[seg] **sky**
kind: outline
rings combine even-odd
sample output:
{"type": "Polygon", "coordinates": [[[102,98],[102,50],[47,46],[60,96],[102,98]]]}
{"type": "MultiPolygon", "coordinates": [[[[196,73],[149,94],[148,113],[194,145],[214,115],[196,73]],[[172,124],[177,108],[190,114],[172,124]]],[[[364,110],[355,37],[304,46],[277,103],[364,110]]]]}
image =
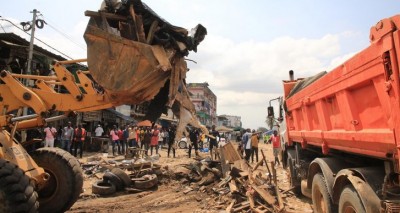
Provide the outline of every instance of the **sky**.
{"type": "MultiPolygon", "coordinates": [[[[335,1],[321,0],[281,0],[277,1],[263,0],[242,1],[236,0],[142,0],[158,14],[172,24],[189,30],[199,23],[206,27],[208,33],[204,41],[199,45],[197,53],[191,52],[188,57],[198,63],[188,62],[189,71],[187,75],[187,82],[192,83],[208,82],[210,88],[217,97],[217,114],[241,116],[243,127],[255,129],[259,127],[267,127],[265,122],[269,100],[283,95],[282,80],[288,80],[288,70],[294,70],[295,78],[311,76],[321,71],[329,71],[369,45],[369,31],[379,20],[399,14],[400,2],[393,0],[339,0],[335,1]]],[[[61,52],[75,59],[86,58],[86,46],[82,36],[89,18],[83,16],[86,10],[98,10],[101,4],[100,0],[74,0],[64,1],[42,0],[21,0],[13,2],[1,0],[0,17],[16,23],[32,20],[32,9],[40,11],[41,17],[49,24],[36,31],[36,36],[61,52]]],[[[14,32],[22,35],[23,33],[5,21],[0,21],[2,32],[14,32]]],[[[39,45],[47,49],[45,46],[35,41],[39,45]]]]}

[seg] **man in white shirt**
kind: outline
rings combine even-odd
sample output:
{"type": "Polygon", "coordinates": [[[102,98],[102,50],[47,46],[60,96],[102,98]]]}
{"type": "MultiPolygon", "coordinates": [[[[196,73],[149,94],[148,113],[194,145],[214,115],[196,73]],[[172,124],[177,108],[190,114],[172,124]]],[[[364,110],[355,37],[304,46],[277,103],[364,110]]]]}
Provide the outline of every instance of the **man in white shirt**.
{"type": "Polygon", "coordinates": [[[54,141],[57,131],[50,123],[48,126],[48,127],[45,128],[44,131],[46,135],[45,140],[45,147],[54,147],[54,141]]]}
{"type": "Polygon", "coordinates": [[[99,124],[95,130],[95,136],[97,137],[101,137],[103,135],[104,131],[100,124],[99,124]]]}

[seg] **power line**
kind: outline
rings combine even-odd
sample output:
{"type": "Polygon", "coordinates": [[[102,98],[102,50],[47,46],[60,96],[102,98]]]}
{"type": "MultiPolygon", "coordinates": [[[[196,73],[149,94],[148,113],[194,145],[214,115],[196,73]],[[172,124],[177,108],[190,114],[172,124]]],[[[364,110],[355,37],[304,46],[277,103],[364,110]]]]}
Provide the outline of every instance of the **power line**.
{"type": "MultiPolygon", "coordinates": [[[[35,39],[43,44],[48,47],[60,54],[70,59],[74,59],[73,58],[58,50],[38,38],[34,37],[35,39]]],[[[19,26],[8,20],[3,18],[0,19],[2,21],[6,21],[12,24],[13,26],[22,31],[28,35],[30,36],[30,33],[27,32],[20,28],[19,26]]]]}
{"type": "Polygon", "coordinates": [[[54,23],[53,21],[48,18],[43,16],[43,14],[40,14],[40,16],[42,16],[47,22],[44,22],[51,28],[60,34],[73,43],[78,47],[86,51],[87,49],[80,43],[76,41],[71,37],[73,36],[70,36],[66,33],[58,29],[54,26],[49,23],[48,22],[50,22],[54,23]]]}
{"type": "Polygon", "coordinates": [[[6,32],[3,26],[0,24],[0,25],[3,30],[5,34],[6,32]]]}

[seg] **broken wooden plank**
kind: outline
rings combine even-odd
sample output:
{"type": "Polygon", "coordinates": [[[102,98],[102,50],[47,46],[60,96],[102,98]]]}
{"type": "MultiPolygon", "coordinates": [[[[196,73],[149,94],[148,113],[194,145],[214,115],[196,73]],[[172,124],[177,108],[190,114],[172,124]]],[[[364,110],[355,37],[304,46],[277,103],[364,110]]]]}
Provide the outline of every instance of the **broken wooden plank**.
{"type": "Polygon", "coordinates": [[[239,160],[243,159],[241,157],[232,143],[227,143],[222,147],[220,148],[220,152],[225,154],[225,159],[229,161],[229,163],[233,163],[238,160],[239,160]]]}
{"type": "Polygon", "coordinates": [[[238,192],[238,187],[236,186],[236,182],[233,180],[232,179],[229,183],[229,186],[231,193],[235,193],[238,192]]]}
{"type": "MultiPolygon", "coordinates": [[[[113,20],[126,21],[127,19],[127,17],[114,14],[111,13],[101,12],[107,19],[113,20]]],[[[98,12],[92,11],[88,11],[88,10],[84,12],[85,16],[96,17],[101,17],[100,13],[98,12]]]]}
{"type": "Polygon", "coordinates": [[[275,187],[276,196],[278,201],[279,209],[279,211],[282,211],[284,208],[284,203],[281,196],[280,197],[280,193],[278,185],[276,170],[274,166],[273,167],[273,162],[271,162],[272,172],[273,172],[273,176],[275,187]]]}
{"type": "Polygon", "coordinates": [[[242,177],[248,177],[249,175],[250,174],[246,171],[242,171],[244,172],[240,172],[239,175],[242,177]]]}
{"type": "Polygon", "coordinates": [[[158,29],[157,30],[159,22],[156,20],[154,21],[153,21],[151,25],[148,33],[147,38],[146,40],[147,44],[151,44],[153,40],[154,36],[154,34],[158,29]]]}
{"type": "Polygon", "coordinates": [[[258,163],[257,161],[257,164],[255,166],[252,170],[253,171],[257,170],[258,167],[262,165],[264,161],[263,160],[262,158],[258,163]]]}
{"type": "Polygon", "coordinates": [[[246,195],[250,204],[250,207],[253,211],[255,207],[255,204],[253,196],[249,190],[248,192],[247,190],[246,195]]]}
{"type": "Polygon", "coordinates": [[[263,158],[262,159],[264,160],[264,164],[265,163],[269,174],[268,174],[270,181],[270,185],[271,183],[272,177],[270,169],[264,153],[262,149],[260,150],[263,158]]]}
{"type": "Polygon", "coordinates": [[[237,200],[233,200],[230,204],[231,205],[228,205],[227,209],[226,207],[226,212],[229,213],[233,212],[232,211],[232,209],[236,201],[237,200]]]}
{"type": "Polygon", "coordinates": [[[275,197],[274,197],[267,191],[259,187],[254,184],[251,184],[251,187],[259,194],[262,199],[263,199],[269,204],[273,206],[275,203],[276,202],[275,197]]]}
{"type": "Polygon", "coordinates": [[[250,203],[247,201],[245,201],[243,202],[233,206],[232,212],[236,213],[237,212],[242,212],[240,211],[245,210],[249,208],[250,208],[250,203]]]}
{"type": "Polygon", "coordinates": [[[229,165],[229,161],[226,160],[226,154],[223,150],[221,153],[220,151],[220,157],[222,172],[222,176],[225,177],[226,177],[226,175],[230,172],[231,168],[230,163],[229,165]]]}
{"type": "Polygon", "coordinates": [[[232,177],[230,176],[227,177],[221,180],[219,184],[218,183],[217,187],[220,188],[224,186],[229,183],[230,180],[232,180],[232,177]]]}

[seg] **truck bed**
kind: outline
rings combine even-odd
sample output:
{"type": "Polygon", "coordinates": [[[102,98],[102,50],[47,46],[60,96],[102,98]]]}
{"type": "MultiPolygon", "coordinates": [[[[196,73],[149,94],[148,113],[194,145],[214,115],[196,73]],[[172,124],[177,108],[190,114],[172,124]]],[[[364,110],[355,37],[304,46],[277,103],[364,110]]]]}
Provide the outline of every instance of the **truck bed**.
{"type": "Polygon", "coordinates": [[[290,92],[300,80],[284,81],[284,87],[286,110],[286,119],[289,145],[296,141],[304,147],[311,145],[321,147],[323,154],[328,154],[331,149],[373,157],[385,159],[398,158],[397,142],[400,136],[399,79],[399,69],[398,64],[399,58],[396,52],[400,51],[400,39],[398,27],[400,27],[400,15],[383,20],[371,29],[371,43],[369,47],[363,50],[344,63],[303,89],[288,97],[290,92]]]}

